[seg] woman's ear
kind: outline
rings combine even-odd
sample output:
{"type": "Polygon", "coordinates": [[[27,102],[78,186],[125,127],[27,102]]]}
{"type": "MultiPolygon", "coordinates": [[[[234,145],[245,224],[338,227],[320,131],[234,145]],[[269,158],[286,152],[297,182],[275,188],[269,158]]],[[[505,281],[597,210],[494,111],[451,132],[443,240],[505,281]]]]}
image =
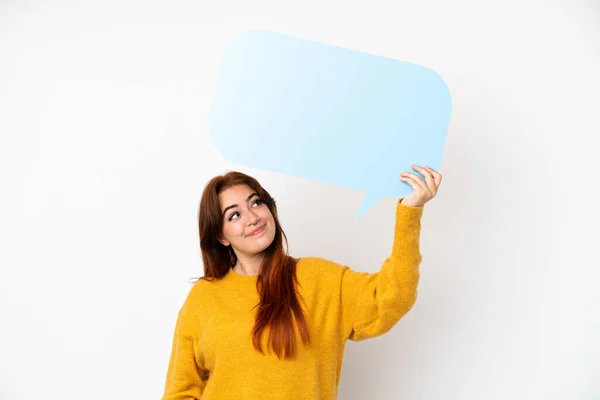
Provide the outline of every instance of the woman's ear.
{"type": "Polygon", "coordinates": [[[230,245],[230,243],[226,240],[222,234],[218,236],[218,238],[219,242],[220,242],[226,247],[230,245]]]}

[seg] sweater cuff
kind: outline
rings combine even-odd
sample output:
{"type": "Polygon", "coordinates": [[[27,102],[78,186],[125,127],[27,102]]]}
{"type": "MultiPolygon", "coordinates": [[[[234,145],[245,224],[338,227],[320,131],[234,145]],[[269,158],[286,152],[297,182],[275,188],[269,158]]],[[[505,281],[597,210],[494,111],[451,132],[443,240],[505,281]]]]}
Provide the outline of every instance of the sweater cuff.
{"type": "Polygon", "coordinates": [[[406,205],[401,203],[404,198],[400,198],[398,201],[397,206],[397,212],[400,212],[400,209],[407,209],[420,210],[421,215],[422,214],[424,207],[424,205],[418,206],[412,206],[406,205]]]}
{"type": "Polygon", "coordinates": [[[416,245],[418,249],[421,226],[421,219],[424,209],[424,205],[420,206],[408,206],[400,204],[401,198],[396,205],[396,220],[394,232],[394,240],[392,252],[392,255],[405,255],[407,251],[413,251],[416,245]]]}

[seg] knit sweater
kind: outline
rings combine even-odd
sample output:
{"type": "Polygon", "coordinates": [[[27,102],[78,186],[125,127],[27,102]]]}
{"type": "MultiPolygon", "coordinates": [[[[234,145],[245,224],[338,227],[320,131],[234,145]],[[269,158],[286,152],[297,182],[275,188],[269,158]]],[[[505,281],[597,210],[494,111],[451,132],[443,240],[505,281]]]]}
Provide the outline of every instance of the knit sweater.
{"type": "Polygon", "coordinates": [[[297,261],[297,275],[302,306],[307,319],[311,343],[305,347],[296,330],[296,358],[289,360],[280,359],[268,346],[267,334],[263,334],[262,347],[265,354],[259,353],[253,346],[250,334],[258,307],[251,309],[260,301],[256,285],[257,277],[241,275],[230,269],[225,276],[212,282],[200,280],[193,285],[178,315],[163,400],[240,400],[249,399],[272,400],[328,400],[337,398],[337,390],[341,374],[344,349],[347,340],[359,341],[385,334],[410,310],[416,300],[421,258],[419,243],[423,206],[415,207],[403,205],[399,200],[396,206],[396,220],[391,255],[384,260],[379,273],[356,272],[347,266],[319,257],[303,257],[297,261]]]}

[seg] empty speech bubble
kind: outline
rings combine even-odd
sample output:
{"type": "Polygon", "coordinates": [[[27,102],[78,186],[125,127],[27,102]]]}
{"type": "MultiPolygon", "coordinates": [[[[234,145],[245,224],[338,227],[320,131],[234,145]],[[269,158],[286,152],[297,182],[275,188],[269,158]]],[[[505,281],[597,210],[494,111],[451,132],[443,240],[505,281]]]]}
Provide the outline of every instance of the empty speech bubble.
{"type": "Polygon", "coordinates": [[[412,186],[400,180],[400,172],[412,171],[411,164],[427,165],[439,171],[451,112],[451,95],[446,85],[438,74],[423,66],[267,31],[249,31],[240,35],[225,48],[209,117],[209,130],[212,141],[220,153],[229,160],[243,165],[365,191],[365,196],[356,215],[355,221],[384,196],[404,197],[412,192],[412,186]]]}

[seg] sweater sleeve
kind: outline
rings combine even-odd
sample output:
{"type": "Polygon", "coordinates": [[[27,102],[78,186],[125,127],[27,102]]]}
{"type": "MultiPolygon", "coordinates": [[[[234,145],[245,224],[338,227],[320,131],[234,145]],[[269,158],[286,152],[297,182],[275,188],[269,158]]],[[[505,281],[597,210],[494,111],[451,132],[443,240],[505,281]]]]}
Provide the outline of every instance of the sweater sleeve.
{"type": "Polygon", "coordinates": [[[341,290],[342,309],[342,329],[345,340],[361,341],[381,335],[389,331],[414,305],[417,295],[417,286],[420,278],[419,267],[422,259],[419,247],[421,220],[424,206],[414,207],[400,204],[401,198],[396,205],[396,218],[392,251],[390,256],[384,261],[380,271],[372,274],[354,271],[347,266],[343,267],[341,290]]]}
{"type": "Polygon", "coordinates": [[[162,400],[200,400],[202,396],[208,377],[208,373],[198,361],[195,354],[195,341],[192,329],[195,319],[190,316],[188,299],[179,312],[173,340],[172,349],[167,374],[164,392],[162,400]]]}

